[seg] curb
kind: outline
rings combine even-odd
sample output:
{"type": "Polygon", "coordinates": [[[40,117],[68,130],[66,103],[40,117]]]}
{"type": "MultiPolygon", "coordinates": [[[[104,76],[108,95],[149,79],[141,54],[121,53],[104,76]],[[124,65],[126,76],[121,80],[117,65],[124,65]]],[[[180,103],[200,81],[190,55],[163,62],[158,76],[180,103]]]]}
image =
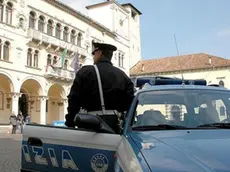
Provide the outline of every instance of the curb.
{"type": "Polygon", "coordinates": [[[12,126],[10,125],[3,125],[5,126],[0,126],[0,131],[1,135],[2,133],[6,134],[10,134],[11,132],[12,126]]]}
{"type": "Polygon", "coordinates": [[[11,125],[0,125],[0,128],[7,128],[11,127],[11,125]]]}

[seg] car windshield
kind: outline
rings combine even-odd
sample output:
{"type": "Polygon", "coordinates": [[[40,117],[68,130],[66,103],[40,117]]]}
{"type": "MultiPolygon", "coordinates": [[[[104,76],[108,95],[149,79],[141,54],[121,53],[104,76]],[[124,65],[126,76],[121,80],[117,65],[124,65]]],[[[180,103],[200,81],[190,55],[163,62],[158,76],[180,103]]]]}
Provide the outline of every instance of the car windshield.
{"type": "Polygon", "coordinates": [[[209,90],[187,89],[181,90],[148,91],[143,92],[138,95],[138,103],[136,108],[135,115],[132,125],[132,129],[141,129],[145,128],[154,129],[160,129],[156,126],[159,126],[163,129],[173,129],[177,128],[181,129],[205,127],[207,128],[210,127],[218,129],[225,127],[226,128],[230,128],[228,124],[230,124],[229,116],[230,114],[230,91],[218,90],[209,90]]]}

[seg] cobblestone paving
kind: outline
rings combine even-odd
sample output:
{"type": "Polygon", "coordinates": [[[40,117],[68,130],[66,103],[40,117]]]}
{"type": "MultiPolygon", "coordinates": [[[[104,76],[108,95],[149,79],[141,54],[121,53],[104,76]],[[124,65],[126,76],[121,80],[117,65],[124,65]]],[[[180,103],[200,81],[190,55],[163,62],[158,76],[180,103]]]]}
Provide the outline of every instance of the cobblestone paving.
{"type": "Polygon", "coordinates": [[[0,171],[3,172],[20,172],[20,162],[21,156],[20,158],[21,151],[21,147],[20,149],[21,143],[21,138],[22,138],[21,134],[17,134],[13,135],[9,134],[0,133],[0,171]]]}

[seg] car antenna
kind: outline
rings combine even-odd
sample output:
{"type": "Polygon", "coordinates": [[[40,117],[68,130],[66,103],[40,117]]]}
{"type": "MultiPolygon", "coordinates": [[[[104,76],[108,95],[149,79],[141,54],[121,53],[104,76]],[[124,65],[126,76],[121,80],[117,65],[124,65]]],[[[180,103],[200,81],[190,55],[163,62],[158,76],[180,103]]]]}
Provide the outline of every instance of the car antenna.
{"type": "MultiPolygon", "coordinates": [[[[179,52],[177,42],[176,35],[174,33],[174,38],[177,52],[178,59],[180,55],[179,56],[179,52]]],[[[183,75],[183,71],[181,70],[182,80],[182,85],[184,85],[185,84],[183,75]]],[[[179,64],[181,68],[182,69],[180,62],[179,64]]]]}

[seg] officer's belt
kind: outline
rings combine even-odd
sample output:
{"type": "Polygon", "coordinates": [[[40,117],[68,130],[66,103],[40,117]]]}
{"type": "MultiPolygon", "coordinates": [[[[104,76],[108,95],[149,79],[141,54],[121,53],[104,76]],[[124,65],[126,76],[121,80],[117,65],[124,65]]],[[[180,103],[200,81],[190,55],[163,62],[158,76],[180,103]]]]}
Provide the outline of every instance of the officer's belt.
{"type": "Polygon", "coordinates": [[[104,114],[100,109],[99,111],[95,111],[85,112],[85,114],[98,115],[118,115],[118,112],[115,110],[105,110],[104,114]]]}

